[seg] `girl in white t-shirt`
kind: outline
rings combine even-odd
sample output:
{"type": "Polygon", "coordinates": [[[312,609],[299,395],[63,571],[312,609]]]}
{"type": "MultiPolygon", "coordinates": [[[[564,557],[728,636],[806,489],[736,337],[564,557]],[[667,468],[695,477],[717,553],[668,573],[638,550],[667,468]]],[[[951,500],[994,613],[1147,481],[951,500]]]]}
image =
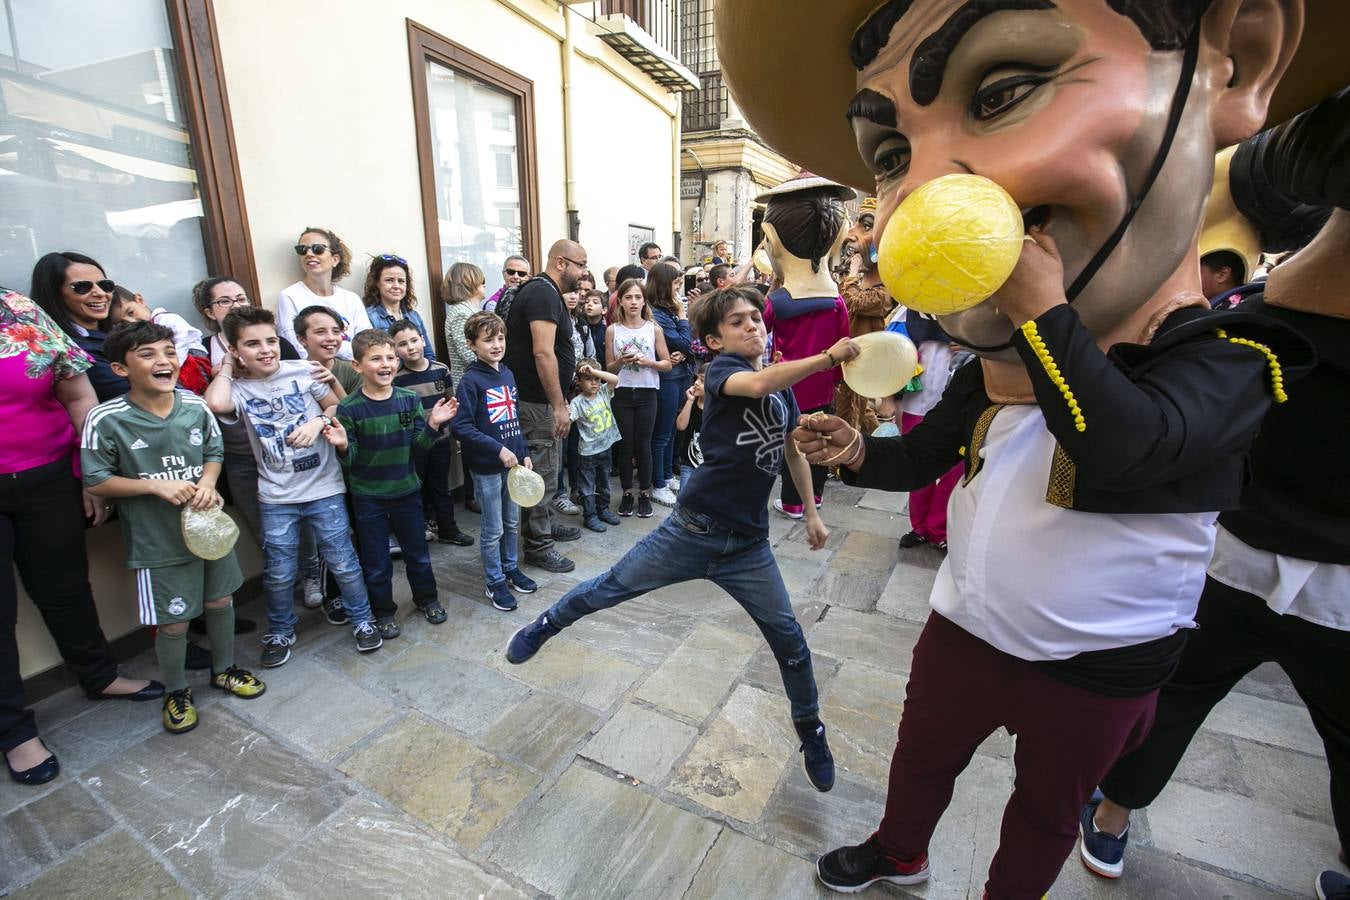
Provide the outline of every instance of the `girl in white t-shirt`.
{"type": "Polygon", "coordinates": [[[355,334],[372,327],[361,299],[356,293],[334,285],[350,272],[351,251],[333,231],[327,229],[310,227],[304,230],[293,248],[299,259],[303,278],[280,292],[276,310],[277,330],[281,337],[298,347],[293,320],[299,311],[315,304],[329,307],[342,318],[344,327],[343,340],[338,357],[347,360],[352,359],[351,339],[355,334]]]}
{"type": "Polygon", "coordinates": [[[652,516],[651,498],[652,476],[651,440],[655,421],[660,371],[670,371],[671,365],[662,330],[654,326],[641,281],[629,279],[619,286],[617,318],[608,330],[607,370],[619,378],[611,406],[623,440],[616,447],[614,457],[619,468],[623,495],[618,512],[620,516],[652,516]],[[632,489],[634,459],[636,459],[640,494],[635,505],[632,489]]]}

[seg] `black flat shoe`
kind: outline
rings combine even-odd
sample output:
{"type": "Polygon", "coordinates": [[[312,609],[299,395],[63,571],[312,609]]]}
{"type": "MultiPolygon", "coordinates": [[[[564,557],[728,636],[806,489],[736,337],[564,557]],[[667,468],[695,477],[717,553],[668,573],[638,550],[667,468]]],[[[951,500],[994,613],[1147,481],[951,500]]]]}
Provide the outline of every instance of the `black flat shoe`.
{"type": "Polygon", "coordinates": [[[60,766],[57,757],[53,754],[45,760],[32,768],[21,771],[16,771],[6,763],[11,779],[15,782],[26,785],[35,786],[47,783],[56,778],[60,771],[60,766]]]}
{"type": "Polygon", "coordinates": [[[211,668],[211,655],[208,650],[199,645],[189,641],[187,645],[185,656],[185,667],[189,670],[203,670],[211,668]]]}
{"type": "Polygon", "coordinates": [[[136,692],[121,694],[113,694],[102,692],[87,695],[90,700],[98,701],[107,700],[124,700],[138,702],[153,700],[161,698],[165,692],[164,684],[150,679],[148,685],[136,692]]]}
{"type": "Polygon", "coordinates": [[[473,546],[475,542],[474,538],[459,530],[452,531],[440,532],[437,539],[439,543],[445,543],[463,547],[473,546]]]}
{"type": "MultiPolygon", "coordinates": [[[[258,624],[253,620],[236,616],[234,624],[234,635],[240,635],[249,634],[255,632],[258,624]]],[[[191,621],[190,630],[192,634],[200,636],[206,635],[207,631],[204,620],[200,617],[191,621]]]]}

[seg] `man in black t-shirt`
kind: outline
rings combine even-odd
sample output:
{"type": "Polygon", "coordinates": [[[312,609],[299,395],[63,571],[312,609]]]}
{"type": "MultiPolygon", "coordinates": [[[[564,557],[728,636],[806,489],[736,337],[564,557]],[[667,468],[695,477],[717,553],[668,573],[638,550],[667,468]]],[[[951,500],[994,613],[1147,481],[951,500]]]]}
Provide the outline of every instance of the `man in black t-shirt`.
{"type": "MultiPolygon", "coordinates": [[[[533,467],[548,486],[556,483],[559,463],[557,441],[568,436],[571,420],[564,388],[576,366],[571,320],[561,294],[577,289],[577,280],[588,271],[586,250],[572,240],[559,240],[549,250],[543,272],[520,287],[506,312],[506,363],[516,378],[522,428],[529,446],[533,467]]],[[[529,510],[522,527],[525,562],[552,572],[570,572],[576,564],[556,551],[553,542],[579,539],[580,531],[575,527],[554,523],[551,504],[542,503],[529,510]]]]}

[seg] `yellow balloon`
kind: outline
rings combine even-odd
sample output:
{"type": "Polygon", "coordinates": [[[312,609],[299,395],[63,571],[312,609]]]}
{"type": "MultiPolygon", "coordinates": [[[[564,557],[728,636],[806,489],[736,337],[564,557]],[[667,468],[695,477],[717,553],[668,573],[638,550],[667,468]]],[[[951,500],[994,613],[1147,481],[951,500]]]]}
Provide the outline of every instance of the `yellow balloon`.
{"type": "Polygon", "coordinates": [[[542,500],[545,490],[545,485],[541,475],[522,465],[517,465],[510,470],[507,475],[507,489],[512,500],[522,507],[534,507],[542,500]]]}
{"type": "Polygon", "coordinates": [[[881,331],[865,334],[853,339],[859,348],[859,355],[841,364],[844,382],[860,397],[875,399],[891,396],[900,391],[914,376],[918,367],[917,349],[909,338],[897,332],[881,331]]]}
{"type": "Polygon", "coordinates": [[[995,182],[980,176],[954,173],[925,183],[906,198],[889,220],[878,247],[878,271],[892,298],[909,308],[932,315],[946,315],[969,309],[986,300],[1002,286],[1018,263],[1024,236],[1022,213],[1007,192],[995,182]]]}

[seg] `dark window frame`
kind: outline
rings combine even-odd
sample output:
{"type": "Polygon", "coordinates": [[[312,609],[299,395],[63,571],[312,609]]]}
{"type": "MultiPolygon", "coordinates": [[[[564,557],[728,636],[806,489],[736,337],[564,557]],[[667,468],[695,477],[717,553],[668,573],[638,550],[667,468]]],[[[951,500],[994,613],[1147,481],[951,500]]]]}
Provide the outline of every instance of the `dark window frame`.
{"type": "Polygon", "coordinates": [[[255,256],[250,231],[212,0],[166,0],[180,83],[181,98],[202,199],[204,248],[209,272],[213,275],[228,274],[242,283],[256,306],[261,303],[255,256]]]}
{"type": "Polygon", "coordinates": [[[426,250],[434,333],[433,338],[438,354],[445,359],[444,328],[444,299],[440,294],[445,271],[442,267],[426,64],[433,62],[513,95],[516,102],[517,189],[520,195],[521,251],[534,265],[540,254],[540,234],[533,82],[497,64],[408,18],[407,27],[426,250]]]}

